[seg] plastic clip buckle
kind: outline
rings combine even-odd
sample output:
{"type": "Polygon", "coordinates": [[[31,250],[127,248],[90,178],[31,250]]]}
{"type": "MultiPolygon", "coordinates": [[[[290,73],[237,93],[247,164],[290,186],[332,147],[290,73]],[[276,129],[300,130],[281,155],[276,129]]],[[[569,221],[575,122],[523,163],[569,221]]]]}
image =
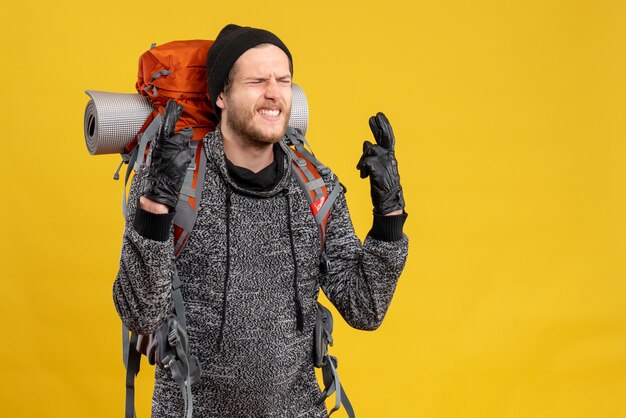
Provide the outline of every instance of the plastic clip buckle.
{"type": "Polygon", "coordinates": [[[331,264],[325,252],[323,252],[320,256],[320,269],[323,274],[327,274],[330,270],[331,264]]]}
{"type": "Polygon", "coordinates": [[[178,334],[176,329],[173,329],[169,332],[168,337],[168,341],[170,345],[174,347],[178,345],[180,341],[178,335],[178,334]]]}

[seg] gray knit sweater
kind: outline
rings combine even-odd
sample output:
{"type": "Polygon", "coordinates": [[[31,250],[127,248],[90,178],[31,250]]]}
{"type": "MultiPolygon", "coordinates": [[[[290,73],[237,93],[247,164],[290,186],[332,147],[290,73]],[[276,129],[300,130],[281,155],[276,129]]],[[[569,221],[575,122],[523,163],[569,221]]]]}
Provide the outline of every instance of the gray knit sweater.
{"type": "MultiPolygon", "coordinates": [[[[203,371],[201,379],[192,385],[195,417],[273,417],[327,417],[314,372],[312,351],[317,299],[320,287],[350,326],[370,331],[380,325],[390,303],[408,252],[408,238],[402,234],[396,241],[385,241],[368,236],[363,244],[355,235],[343,192],[339,195],[327,224],[326,249],[331,265],[327,274],[323,276],[319,269],[320,235],[302,190],[291,174],[289,156],[285,154],[282,177],[271,191],[253,192],[241,189],[228,175],[219,129],[205,138],[207,166],[197,221],[185,248],[176,261],[182,285],[191,353],[199,359],[203,371]],[[300,303],[304,321],[301,332],[296,327],[296,296],[300,303]]],[[[119,271],[113,290],[115,306],[123,322],[133,331],[147,334],[156,330],[172,312],[170,265],[173,252],[171,233],[166,241],[146,238],[135,221],[140,185],[145,173],[143,167],[134,178],[131,190],[119,271]]],[[[157,367],[152,409],[152,417],[180,417],[183,413],[183,401],[179,390],[167,371],[157,367]]],[[[165,222],[169,231],[171,216],[165,222]]]]}

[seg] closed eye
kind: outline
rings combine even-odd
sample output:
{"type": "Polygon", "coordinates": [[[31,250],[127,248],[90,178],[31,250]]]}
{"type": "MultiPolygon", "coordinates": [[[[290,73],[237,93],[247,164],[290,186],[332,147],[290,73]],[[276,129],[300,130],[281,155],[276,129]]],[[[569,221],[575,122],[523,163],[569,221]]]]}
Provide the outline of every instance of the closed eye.
{"type": "Polygon", "coordinates": [[[282,77],[278,79],[277,82],[284,85],[290,85],[292,81],[291,78],[292,77],[282,77]]]}

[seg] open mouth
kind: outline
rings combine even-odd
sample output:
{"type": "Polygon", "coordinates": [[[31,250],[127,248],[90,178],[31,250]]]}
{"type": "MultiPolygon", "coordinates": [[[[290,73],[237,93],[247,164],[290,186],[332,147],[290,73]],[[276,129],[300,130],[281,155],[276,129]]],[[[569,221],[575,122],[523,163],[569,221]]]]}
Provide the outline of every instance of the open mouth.
{"type": "Polygon", "coordinates": [[[261,115],[267,117],[274,118],[279,116],[281,112],[279,109],[259,109],[258,112],[261,115]]]}

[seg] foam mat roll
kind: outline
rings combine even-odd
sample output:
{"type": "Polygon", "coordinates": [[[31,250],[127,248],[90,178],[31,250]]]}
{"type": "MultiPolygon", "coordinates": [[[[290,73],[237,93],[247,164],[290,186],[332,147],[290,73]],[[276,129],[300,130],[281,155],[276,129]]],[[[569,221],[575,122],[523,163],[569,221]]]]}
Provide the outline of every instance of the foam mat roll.
{"type": "MultiPolygon", "coordinates": [[[[87,104],[84,117],[84,130],[86,145],[91,155],[121,153],[127,145],[134,139],[153,109],[148,98],[139,94],[128,94],[86,90],[91,99],[87,104]]],[[[299,129],[305,135],[308,127],[308,105],[305,93],[299,85],[292,84],[292,106],[289,126],[299,129]]]]}
{"type": "Polygon", "coordinates": [[[118,153],[122,152],[127,144],[131,142],[141,128],[153,109],[148,98],[138,94],[126,94],[87,90],[86,92],[91,98],[85,110],[84,121],[84,127],[85,139],[88,150],[92,155],[118,153]]]}
{"type": "Polygon", "coordinates": [[[296,84],[292,84],[292,106],[290,119],[288,124],[292,127],[298,129],[305,135],[308,127],[308,105],[305,93],[301,87],[296,84]]]}

